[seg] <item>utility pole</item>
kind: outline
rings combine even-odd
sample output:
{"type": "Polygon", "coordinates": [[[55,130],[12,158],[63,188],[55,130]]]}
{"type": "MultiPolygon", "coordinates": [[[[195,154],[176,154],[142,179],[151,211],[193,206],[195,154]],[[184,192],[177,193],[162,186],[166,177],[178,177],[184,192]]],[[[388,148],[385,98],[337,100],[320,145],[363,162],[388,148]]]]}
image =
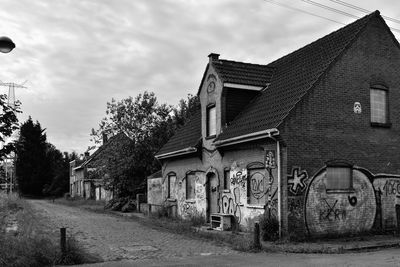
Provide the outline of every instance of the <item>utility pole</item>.
{"type": "MultiPolygon", "coordinates": [[[[0,86],[7,86],[8,88],[8,92],[7,103],[9,107],[15,108],[16,104],[15,92],[15,88],[27,88],[27,87],[23,85],[27,82],[27,80],[21,84],[17,84],[13,82],[9,82],[5,83],[1,81],[0,82],[0,86]]],[[[13,168],[10,170],[14,170],[10,172],[10,177],[8,177],[8,172],[9,174],[8,167],[8,159],[12,160],[11,161],[11,165],[14,166],[15,157],[15,153],[12,153],[10,158],[7,157],[4,159],[5,165],[6,187],[8,192],[13,192],[14,182],[14,173],[15,169],[13,168]],[[10,179],[8,182],[8,178],[10,179]]]]}

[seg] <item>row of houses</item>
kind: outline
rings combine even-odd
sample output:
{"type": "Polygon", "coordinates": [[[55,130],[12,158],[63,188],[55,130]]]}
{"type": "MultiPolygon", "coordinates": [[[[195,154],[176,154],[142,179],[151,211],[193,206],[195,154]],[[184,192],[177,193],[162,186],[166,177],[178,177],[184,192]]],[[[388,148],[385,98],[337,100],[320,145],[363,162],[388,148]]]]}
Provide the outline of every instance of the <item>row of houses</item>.
{"type": "MultiPolygon", "coordinates": [[[[263,216],[274,217],[278,220],[280,236],[292,233],[307,233],[311,235],[342,234],[369,231],[373,229],[391,230],[399,226],[396,208],[400,193],[400,45],[377,10],[376,11],[291,53],[265,65],[239,62],[220,58],[219,54],[211,53],[197,93],[201,103],[197,112],[161,149],[155,156],[163,166],[160,171],[148,177],[147,184],[148,203],[153,206],[165,206],[173,210],[173,214],[183,218],[202,217],[212,225],[235,224],[244,229],[248,229],[263,216]]],[[[71,193],[87,197],[95,195],[97,199],[110,198],[97,181],[85,178],[84,171],[89,172],[97,158],[107,150],[107,143],[101,151],[82,162],[71,162],[71,193]]]]}

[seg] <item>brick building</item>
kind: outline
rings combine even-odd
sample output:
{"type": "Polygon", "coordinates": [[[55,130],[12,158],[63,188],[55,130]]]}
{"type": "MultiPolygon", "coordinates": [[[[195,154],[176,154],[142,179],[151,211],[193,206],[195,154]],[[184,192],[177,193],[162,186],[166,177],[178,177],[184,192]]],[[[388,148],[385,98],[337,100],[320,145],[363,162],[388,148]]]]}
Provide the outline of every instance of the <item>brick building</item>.
{"type": "Polygon", "coordinates": [[[389,229],[397,227],[396,210],[396,196],[400,194],[400,55],[399,44],[380,14],[376,11],[334,32],[267,65],[259,65],[220,59],[218,54],[211,54],[198,93],[202,108],[184,125],[155,156],[162,162],[162,172],[159,178],[153,177],[148,189],[163,192],[156,202],[176,207],[177,214],[182,217],[203,216],[209,220],[211,214],[228,214],[244,228],[251,226],[262,214],[278,217],[281,233],[296,232],[314,235],[354,233],[379,228],[389,229]]]}

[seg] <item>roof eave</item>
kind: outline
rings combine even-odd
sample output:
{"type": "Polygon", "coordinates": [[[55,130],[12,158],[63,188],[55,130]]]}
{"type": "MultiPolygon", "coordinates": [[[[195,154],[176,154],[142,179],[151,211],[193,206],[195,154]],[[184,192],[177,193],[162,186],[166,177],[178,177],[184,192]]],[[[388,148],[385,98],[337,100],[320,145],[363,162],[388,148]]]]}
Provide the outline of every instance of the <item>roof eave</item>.
{"type": "Polygon", "coordinates": [[[190,154],[197,152],[197,148],[193,147],[189,147],[179,150],[166,153],[158,155],[155,155],[155,156],[158,160],[168,158],[173,157],[190,154]]]}
{"type": "Polygon", "coordinates": [[[218,147],[224,147],[233,145],[241,143],[253,141],[265,138],[271,138],[277,136],[280,134],[278,129],[276,128],[272,128],[270,129],[264,130],[243,135],[223,140],[221,140],[214,142],[215,146],[218,147]]]}
{"type": "Polygon", "coordinates": [[[223,85],[225,87],[240,89],[251,90],[257,91],[261,91],[266,86],[260,86],[248,85],[235,83],[229,82],[224,82],[223,85]]]}

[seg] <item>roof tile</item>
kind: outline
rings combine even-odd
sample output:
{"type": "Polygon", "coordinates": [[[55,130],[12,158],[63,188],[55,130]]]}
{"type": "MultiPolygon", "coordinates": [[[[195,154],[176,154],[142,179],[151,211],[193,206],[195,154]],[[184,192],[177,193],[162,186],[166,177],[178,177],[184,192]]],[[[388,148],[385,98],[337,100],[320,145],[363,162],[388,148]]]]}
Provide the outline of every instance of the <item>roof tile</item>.
{"type": "Polygon", "coordinates": [[[328,68],[331,64],[352,42],[358,34],[372,17],[380,13],[374,12],[328,35],[267,65],[267,67],[275,69],[271,82],[267,89],[240,113],[222,133],[218,136],[216,140],[224,140],[258,131],[265,130],[278,127],[284,119],[319,78],[328,68]]]}
{"type": "Polygon", "coordinates": [[[168,153],[176,151],[190,147],[195,147],[199,142],[201,138],[201,109],[199,108],[189,119],[183,127],[177,130],[177,132],[170,139],[160,150],[156,155],[157,156],[168,153]]]}
{"type": "Polygon", "coordinates": [[[258,86],[266,86],[270,81],[273,75],[273,71],[274,69],[266,65],[262,65],[246,63],[227,60],[220,59],[222,60],[216,60],[212,62],[213,66],[222,80],[227,83],[231,83],[247,85],[258,86]]]}

